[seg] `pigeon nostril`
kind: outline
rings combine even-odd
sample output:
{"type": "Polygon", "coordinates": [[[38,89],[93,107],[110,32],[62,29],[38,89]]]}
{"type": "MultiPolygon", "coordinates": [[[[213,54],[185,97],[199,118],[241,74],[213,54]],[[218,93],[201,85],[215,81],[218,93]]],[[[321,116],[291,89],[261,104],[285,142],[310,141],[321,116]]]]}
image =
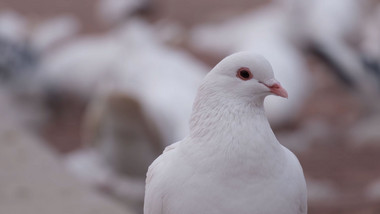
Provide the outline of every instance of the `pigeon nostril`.
{"type": "Polygon", "coordinates": [[[259,83],[261,83],[265,85],[267,87],[271,89],[278,89],[282,87],[280,83],[277,80],[273,79],[268,79],[270,80],[263,81],[259,81],[259,83]]]}

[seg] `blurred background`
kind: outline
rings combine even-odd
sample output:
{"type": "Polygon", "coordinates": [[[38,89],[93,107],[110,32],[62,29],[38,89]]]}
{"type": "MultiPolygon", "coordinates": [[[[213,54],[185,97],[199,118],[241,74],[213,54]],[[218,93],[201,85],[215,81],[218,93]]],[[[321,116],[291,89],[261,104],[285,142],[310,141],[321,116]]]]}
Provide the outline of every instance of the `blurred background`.
{"type": "Polygon", "coordinates": [[[289,100],[268,96],[265,105],[270,122],[280,142],[295,153],[303,166],[307,182],[310,214],[380,214],[380,0],[374,0],[200,0],[27,0],[0,0],[0,213],[14,214],[77,213],[129,213],[142,214],[145,174],[150,163],[162,152],[164,147],[183,138],[187,133],[192,104],[198,85],[206,73],[225,56],[238,51],[249,50],[262,54],[271,62],[276,76],[289,93],[289,100]]]}

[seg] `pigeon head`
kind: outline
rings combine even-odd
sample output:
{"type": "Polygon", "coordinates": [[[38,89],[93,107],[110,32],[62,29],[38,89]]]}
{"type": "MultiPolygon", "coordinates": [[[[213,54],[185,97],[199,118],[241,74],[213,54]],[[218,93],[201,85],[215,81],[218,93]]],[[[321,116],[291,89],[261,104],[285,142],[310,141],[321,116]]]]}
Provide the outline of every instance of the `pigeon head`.
{"type": "Polygon", "coordinates": [[[226,57],[213,68],[206,77],[202,88],[213,88],[214,93],[221,94],[225,97],[243,98],[248,101],[257,100],[257,99],[262,100],[268,95],[275,95],[287,98],[288,96],[287,92],[275,78],[271,65],[263,56],[249,52],[239,52],[226,57]]]}
{"type": "Polygon", "coordinates": [[[232,126],[235,128],[228,128],[231,134],[233,132],[240,133],[242,126],[252,126],[252,121],[256,121],[259,125],[268,124],[265,114],[264,107],[264,100],[267,95],[275,95],[287,98],[287,92],[274,77],[274,73],[270,64],[264,57],[250,52],[240,52],[231,55],[225,58],[216,65],[206,76],[198,90],[197,96],[194,102],[192,115],[190,121],[190,127],[191,137],[212,137],[219,136],[227,126],[232,126]],[[220,122],[222,121],[230,121],[228,122],[220,122]]]}

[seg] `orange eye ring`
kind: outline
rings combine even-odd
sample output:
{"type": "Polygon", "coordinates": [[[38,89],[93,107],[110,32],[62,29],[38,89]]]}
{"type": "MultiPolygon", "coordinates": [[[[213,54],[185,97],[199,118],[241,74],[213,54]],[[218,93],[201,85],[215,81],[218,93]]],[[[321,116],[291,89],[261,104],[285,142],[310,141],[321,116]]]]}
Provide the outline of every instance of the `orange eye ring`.
{"type": "Polygon", "coordinates": [[[253,76],[249,68],[244,67],[240,68],[237,72],[237,75],[236,76],[242,80],[246,81],[252,79],[253,77],[253,76]]]}

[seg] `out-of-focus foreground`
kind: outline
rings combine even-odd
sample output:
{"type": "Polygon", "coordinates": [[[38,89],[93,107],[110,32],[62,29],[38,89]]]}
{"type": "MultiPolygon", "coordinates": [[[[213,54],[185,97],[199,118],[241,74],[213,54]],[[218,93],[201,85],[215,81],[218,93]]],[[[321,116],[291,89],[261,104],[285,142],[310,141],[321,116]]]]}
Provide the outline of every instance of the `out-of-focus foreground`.
{"type": "Polygon", "coordinates": [[[268,116],[280,142],[295,153],[303,166],[308,186],[310,214],[348,213],[359,214],[380,213],[380,0],[249,0],[194,0],[81,0],[77,1],[49,0],[1,0],[0,6],[0,213],[14,214],[75,213],[142,213],[146,168],[162,151],[164,147],[184,137],[188,130],[188,121],[197,87],[204,76],[220,59],[233,52],[249,50],[261,53],[271,62],[276,76],[289,93],[289,100],[269,96],[265,103],[268,116]]]}

